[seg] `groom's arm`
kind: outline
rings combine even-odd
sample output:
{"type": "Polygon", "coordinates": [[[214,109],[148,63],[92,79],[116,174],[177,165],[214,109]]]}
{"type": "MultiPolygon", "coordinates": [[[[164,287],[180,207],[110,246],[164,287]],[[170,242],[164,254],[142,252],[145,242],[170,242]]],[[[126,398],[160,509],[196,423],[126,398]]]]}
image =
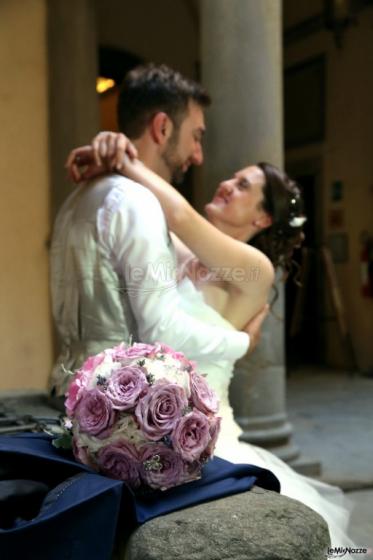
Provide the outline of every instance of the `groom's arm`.
{"type": "Polygon", "coordinates": [[[104,209],[105,215],[102,222],[107,224],[107,229],[103,231],[101,241],[110,253],[118,274],[124,278],[131,304],[138,326],[140,341],[151,343],[158,341],[166,343],[177,350],[182,351],[189,357],[196,360],[208,356],[214,359],[223,359],[236,360],[246,353],[249,345],[249,336],[245,333],[213,326],[198,319],[183,311],[176,281],[176,265],[164,215],[156,198],[144,188],[128,180],[118,177],[114,180],[118,186],[112,196],[112,202],[104,209]]]}

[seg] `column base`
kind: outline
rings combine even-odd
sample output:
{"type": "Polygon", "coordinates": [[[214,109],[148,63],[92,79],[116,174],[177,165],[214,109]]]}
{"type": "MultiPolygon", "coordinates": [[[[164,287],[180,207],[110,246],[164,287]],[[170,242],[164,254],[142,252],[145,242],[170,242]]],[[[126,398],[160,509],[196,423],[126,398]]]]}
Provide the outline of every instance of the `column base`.
{"type": "Polygon", "coordinates": [[[322,473],[322,466],[321,462],[317,459],[313,459],[308,457],[301,456],[300,456],[294,460],[290,460],[288,464],[298,473],[306,476],[315,477],[320,477],[322,473]]]}
{"type": "Polygon", "coordinates": [[[238,417],[235,419],[243,431],[240,437],[240,440],[263,448],[273,453],[285,462],[289,462],[296,459],[300,454],[299,448],[291,442],[291,437],[293,432],[293,428],[290,422],[288,422],[285,414],[276,414],[276,415],[246,418],[238,417]]]}
{"type": "Polygon", "coordinates": [[[299,447],[290,440],[293,432],[292,424],[285,420],[285,415],[275,415],[271,417],[248,419],[242,418],[236,418],[236,422],[244,429],[240,437],[240,441],[255,445],[264,449],[272,453],[285,462],[289,464],[294,470],[303,475],[317,477],[321,475],[321,462],[317,459],[302,456],[299,447]]]}
{"type": "MultiPolygon", "coordinates": [[[[321,476],[322,472],[322,467],[321,462],[317,459],[313,459],[308,457],[302,456],[299,447],[290,441],[284,441],[281,445],[279,442],[275,445],[263,441],[263,439],[256,439],[251,437],[253,433],[249,432],[243,432],[239,438],[242,442],[255,445],[264,449],[272,453],[285,462],[298,473],[306,476],[317,477],[321,476]]],[[[265,435],[268,436],[267,432],[265,435]]]]}
{"type": "Polygon", "coordinates": [[[298,447],[292,443],[286,441],[282,444],[272,445],[267,445],[261,441],[255,441],[250,438],[251,434],[243,432],[239,439],[243,442],[255,445],[259,447],[263,448],[272,453],[285,462],[290,464],[290,462],[298,458],[300,454],[300,451],[298,447]]]}

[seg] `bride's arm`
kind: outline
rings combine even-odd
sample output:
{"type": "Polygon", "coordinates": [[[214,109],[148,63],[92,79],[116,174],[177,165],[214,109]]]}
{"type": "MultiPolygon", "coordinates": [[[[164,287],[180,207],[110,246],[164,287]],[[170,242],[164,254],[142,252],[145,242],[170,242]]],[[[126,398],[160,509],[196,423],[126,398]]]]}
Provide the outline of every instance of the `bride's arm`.
{"type": "Polygon", "coordinates": [[[196,212],[182,196],[170,185],[148,169],[138,159],[131,168],[127,153],[131,159],[137,156],[136,150],[124,135],[107,132],[103,132],[95,137],[92,147],[79,148],[71,152],[67,162],[67,166],[72,179],[77,182],[103,173],[105,169],[102,165],[103,160],[110,168],[126,174],[149,188],[159,199],[171,230],[184,242],[206,267],[213,269],[214,275],[228,282],[230,286],[249,297],[254,310],[258,311],[265,303],[274,278],[274,271],[271,263],[263,253],[222,233],[196,212]],[[127,166],[123,166],[120,162],[126,162],[127,166]]]}
{"type": "Polygon", "coordinates": [[[125,158],[122,171],[132,179],[147,187],[158,198],[166,217],[170,230],[176,234],[199,259],[204,265],[213,270],[216,276],[226,281],[241,292],[257,298],[258,308],[262,307],[266,301],[268,292],[274,280],[274,273],[272,264],[263,253],[251,246],[234,239],[218,230],[196,211],[177,190],[156,174],[149,169],[139,160],[130,161],[129,158],[125,158]],[[260,281],[253,281],[254,276],[260,281]]]}

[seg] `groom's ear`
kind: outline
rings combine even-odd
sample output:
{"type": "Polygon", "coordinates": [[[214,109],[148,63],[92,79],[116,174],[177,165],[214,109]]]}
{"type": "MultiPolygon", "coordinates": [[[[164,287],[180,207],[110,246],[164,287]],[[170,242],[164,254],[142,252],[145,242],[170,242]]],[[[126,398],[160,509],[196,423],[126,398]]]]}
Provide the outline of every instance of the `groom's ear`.
{"type": "Polygon", "coordinates": [[[157,112],[153,117],[150,124],[150,132],[153,139],[155,143],[161,146],[168,142],[168,140],[172,134],[173,126],[172,122],[168,115],[164,112],[157,112]]]}

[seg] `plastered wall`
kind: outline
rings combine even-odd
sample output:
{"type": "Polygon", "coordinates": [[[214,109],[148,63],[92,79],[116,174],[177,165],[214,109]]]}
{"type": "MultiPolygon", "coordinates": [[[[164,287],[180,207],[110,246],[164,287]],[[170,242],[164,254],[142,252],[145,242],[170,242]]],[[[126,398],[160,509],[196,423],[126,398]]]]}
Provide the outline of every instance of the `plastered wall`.
{"type": "Polygon", "coordinates": [[[48,125],[47,73],[45,33],[46,13],[44,0],[2,0],[0,4],[0,155],[1,199],[0,240],[1,270],[0,281],[0,390],[45,387],[52,359],[50,317],[48,290],[47,240],[49,235],[48,125]]]}

